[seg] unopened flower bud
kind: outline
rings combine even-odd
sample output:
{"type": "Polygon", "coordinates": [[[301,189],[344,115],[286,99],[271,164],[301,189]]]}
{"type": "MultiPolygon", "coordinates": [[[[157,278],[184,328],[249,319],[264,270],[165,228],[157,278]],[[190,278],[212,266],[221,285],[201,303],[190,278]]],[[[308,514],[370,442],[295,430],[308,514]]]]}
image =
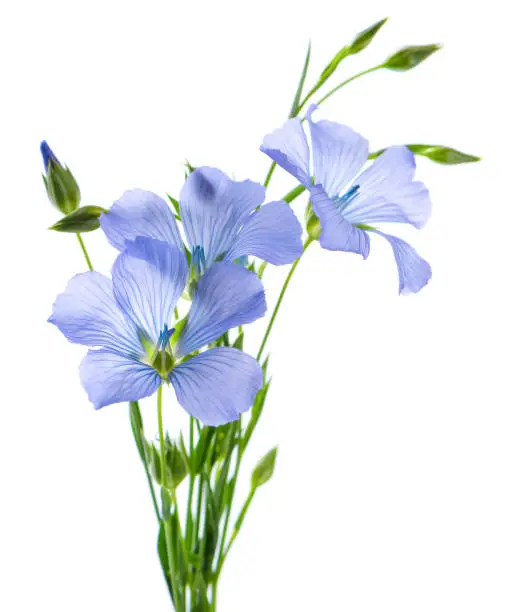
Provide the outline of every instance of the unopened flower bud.
{"type": "Polygon", "coordinates": [[[312,240],[319,240],[321,233],[322,229],[318,218],[313,211],[311,204],[309,203],[306,210],[306,229],[308,234],[312,240]]]}
{"type": "Polygon", "coordinates": [[[45,140],[40,145],[45,171],[43,178],[49,199],[62,213],[66,215],[73,212],[78,208],[80,201],[80,191],[77,183],[69,169],[61,164],[45,140]]]}

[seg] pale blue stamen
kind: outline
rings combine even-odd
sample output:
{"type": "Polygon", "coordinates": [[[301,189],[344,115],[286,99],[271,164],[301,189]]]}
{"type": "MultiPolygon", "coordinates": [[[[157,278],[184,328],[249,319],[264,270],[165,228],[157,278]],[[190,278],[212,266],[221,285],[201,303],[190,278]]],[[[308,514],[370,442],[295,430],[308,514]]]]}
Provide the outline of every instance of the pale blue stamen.
{"type": "Polygon", "coordinates": [[[333,198],[333,202],[337,205],[338,210],[341,212],[345,210],[349,205],[353,203],[359,194],[360,185],[355,185],[349,189],[344,195],[333,198]]]}
{"type": "Polygon", "coordinates": [[[165,323],[163,331],[161,331],[157,344],[156,350],[166,351],[165,350],[169,344],[171,337],[175,331],[175,328],[169,328],[167,324],[165,323]]]}
{"type": "Polygon", "coordinates": [[[206,268],[206,262],[204,248],[198,245],[197,246],[193,246],[192,251],[191,263],[193,268],[199,276],[202,275],[206,268]]]}

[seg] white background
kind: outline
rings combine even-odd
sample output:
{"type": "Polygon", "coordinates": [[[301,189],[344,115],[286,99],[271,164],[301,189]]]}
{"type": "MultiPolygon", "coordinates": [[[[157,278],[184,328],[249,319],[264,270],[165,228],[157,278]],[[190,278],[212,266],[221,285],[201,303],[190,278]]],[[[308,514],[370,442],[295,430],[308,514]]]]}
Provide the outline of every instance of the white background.
{"type": "MultiPolygon", "coordinates": [[[[79,384],[77,366],[85,350],[69,344],[46,320],[55,296],[84,264],[75,237],[45,230],[59,218],[44,196],[38,142],[45,137],[79,180],[84,203],[107,206],[126,189],[137,186],[177,195],[183,180],[183,160],[217,166],[238,178],[263,179],[269,162],[257,149],[264,135],[281,124],[288,113],[309,37],[313,44],[311,75],[316,78],[326,63],[353,35],[387,14],[392,17],[367,51],[344,62],[332,84],[375,64],[403,45],[442,42],[446,47],[412,73],[376,73],[354,83],[324,106],[320,116],[351,125],[370,139],[373,148],[404,142],[440,143],[483,156],[482,164],[445,168],[420,159],[417,176],[430,187],[435,210],[424,232],[401,231],[433,266],[433,281],[419,296],[398,297],[396,269],[388,245],[375,239],[369,260],[312,247],[297,272],[270,344],[274,385],[241,478],[244,495],[252,465],[276,442],[280,449],[276,475],[259,493],[225,569],[220,589],[220,611],[301,610],[421,612],[507,612],[510,608],[510,422],[508,392],[508,163],[507,22],[500,2],[469,3],[445,0],[342,3],[263,0],[256,2],[76,2],[49,0],[5,4],[0,17],[1,85],[1,324],[2,328],[0,609],[10,612],[41,610],[63,611],[170,610],[155,550],[156,528],[144,477],[130,433],[126,405],[94,412],[79,384]]],[[[115,255],[100,232],[85,237],[94,263],[106,273],[115,255]]],[[[269,193],[270,198],[280,198],[294,183],[279,171],[269,193]]],[[[278,268],[266,276],[271,305],[286,271],[278,268]]],[[[181,410],[168,393],[166,416],[175,427],[184,419],[181,410]]],[[[149,401],[142,406],[150,427],[156,407],[149,401]]],[[[255,324],[250,347],[255,349],[263,327],[255,324]]]]}

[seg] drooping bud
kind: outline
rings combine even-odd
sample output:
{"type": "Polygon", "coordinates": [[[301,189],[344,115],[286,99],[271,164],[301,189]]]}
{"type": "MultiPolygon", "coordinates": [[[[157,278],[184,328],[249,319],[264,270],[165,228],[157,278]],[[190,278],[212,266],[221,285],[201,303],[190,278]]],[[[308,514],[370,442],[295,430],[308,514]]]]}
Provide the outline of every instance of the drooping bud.
{"type": "Polygon", "coordinates": [[[62,213],[66,215],[73,212],[78,208],[80,201],[80,191],[77,182],[69,169],[61,164],[45,140],[41,142],[40,148],[43,160],[45,171],[43,178],[49,199],[62,213]]]}

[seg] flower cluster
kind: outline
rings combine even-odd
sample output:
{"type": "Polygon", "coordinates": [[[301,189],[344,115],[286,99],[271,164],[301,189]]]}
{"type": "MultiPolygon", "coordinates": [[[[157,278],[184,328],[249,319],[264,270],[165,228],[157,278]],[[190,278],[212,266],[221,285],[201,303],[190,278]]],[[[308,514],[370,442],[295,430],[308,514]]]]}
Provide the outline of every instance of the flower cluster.
{"type": "MultiPolygon", "coordinates": [[[[265,315],[266,305],[262,283],[256,273],[244,266],[248,255],[275,265],[291,264],[302,255],[301,225],[291,208],[284,200],[264,204],[265,188],[253,181],[233,181],[217,168],[203,167],[192,171],[183,185],[175,215],[166,200],[151,192],[138,189],[126,192],[108,211],[100,213],[98,222],[110,243],[120,252],[113,266],[111,279],[93,271],[75,276],[57,299],[50,319],[70,341],[91,347],[80,367],[82,384],[96,408],[123,401],[135,401],[153,394],[164,381],[171,384],[182,407],[206,425],[220,425],[234,420],[251,406],[264,378],[258,361],[237,348],[222,345],[218,340],[232,328],[250,323],[265,315]],[[182,294],[193,298],[185,316],[178,318],[177,306],[182,294]]],[[[370,246],[369,232],[385,237],[393,248],[398,269],[401,293],[417,292],[430,280],[430,266],[404,241],[371,225],[375,223],[409,223],[421,229],[431,212],[428,192],[422,183],[413,180],[415,165],[413,154],[404,146],[390,147],[367,168],[361,171],[369,156],[368,141],[348,127],[328,121],[313,121],[313,105],[306,115],[311,147],[299,117],[288,120],[283,127],[265,137],[261,150],[306,187],[319,230],[315,236],[324,249],[359,253],[366,259],[370,246]]],[[[41,147],[47,173],[62,167],[45,142],[41,147]]]]}

